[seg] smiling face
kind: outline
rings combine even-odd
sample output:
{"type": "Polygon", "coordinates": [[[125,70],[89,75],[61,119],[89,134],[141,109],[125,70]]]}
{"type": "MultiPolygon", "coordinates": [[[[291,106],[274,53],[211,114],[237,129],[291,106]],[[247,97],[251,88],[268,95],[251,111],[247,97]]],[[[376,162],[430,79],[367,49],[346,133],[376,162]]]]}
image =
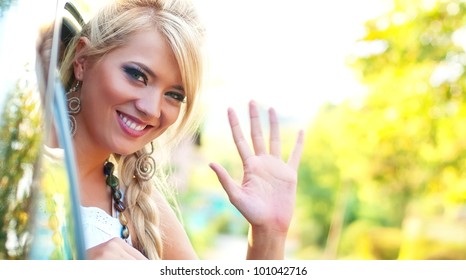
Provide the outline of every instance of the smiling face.
{"type": "Polygon", "coordinates": [[[80,91],[81,111],[76,117],[77,127],[75,142],[78,147],[78,152],[98,152],[92,148],[107,153],[129,154],[141,149],[145,145],[160,135],[177,120],[185,96],[178,64],[170,47],[162,35],[158,31],[140,31],[127,40],[127,44],[108,53],[96,61],[84,56],[80,56],[80,50],[85,49],[87,42],[85,38],[78,43],[77,55],[74,64],[75,79],[83,81],[80,91]]]}

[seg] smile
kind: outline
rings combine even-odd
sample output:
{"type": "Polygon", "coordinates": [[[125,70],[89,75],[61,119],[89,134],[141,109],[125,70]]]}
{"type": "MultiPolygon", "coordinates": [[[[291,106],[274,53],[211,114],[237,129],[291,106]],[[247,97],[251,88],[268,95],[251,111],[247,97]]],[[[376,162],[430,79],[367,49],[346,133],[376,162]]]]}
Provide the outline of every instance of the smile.
{"type": "Polygon", "coordinates": [[[120,113],[118,113],[119,118],[120,118],[125,125],[129,128],[135,131],[140,131],[144,130],[147,126],[148,125],[144,125],[138,124],[132,121],[125,116],[120,113]]]}

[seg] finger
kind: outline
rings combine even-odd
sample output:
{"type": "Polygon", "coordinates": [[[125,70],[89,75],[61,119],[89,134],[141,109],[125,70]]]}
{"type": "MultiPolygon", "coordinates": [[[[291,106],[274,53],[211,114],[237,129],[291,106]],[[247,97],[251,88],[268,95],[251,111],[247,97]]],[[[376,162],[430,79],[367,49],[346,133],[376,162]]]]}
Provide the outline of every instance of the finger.
{"type": "Polygon", "coordinates": [[[216,174],[222,186],[226,192],[232,204],[235,200],[236,202],[238,187],[234,181],[225,169],[220,165],[215,163],[208,164],[216,174]]]}
{"type": "Polygon", "coordinates": [[[135,259],[146,259],[141,253],[134,248],[128,244],[121,238],[116,237],[111,239],[106,242],[102,243],[87,250],[87,259],[94,259],[113,260],[122,259],[126,260],[135,259]]]}
{"type": "Polygon", "coordinates": [[[228,116],[232,134],[235,144],[242,160],[244,162],[250,157],[253,155],[251,150],[247,142],[244,137],[240,127],[238,119],[233,109],[229,108],[228,111],[228,116]]]}
{"type": "Polygon", "coordinates": [[[298,134],[297,140],[292,152],[288,161],[288,163],[293,169],[297,170],[299,164],[303,149],[304,145],[304,133],[301,129],[298,134]]]}
{"type": "Polygon", "coordinates": [[[139,251],[133,247],[128,244],[128,248],[126,252],[132,257],[129,257],[138,260],[147,260],[147,258],[139,251]]]}
{"type": "Polygon", "coordinates": [[[266,148],[264,142],[260,121],[259,114],[257,108],[257,107],[254,101],[251,101],[249,104],[250,122],[251,126],[251,130],[250,132],[253,145],[255,153],[258,154],[265,154],[266,152],[266,148]]]}
{"type": "Polygon", "coordinates": [[[270,132],[270,151],[271,155],[281,158],[281,147],[280,138],[279,127],[278,118],[276,112],[272,107],[269,111],[270,132]]]}
{"type": "Polygon", "coordinates": [[[146,259],[144,255],[139,251],[130,245],[124,240],[121,238],[116,237],[111,241],[115,241],[117,245],[117,249],[120,251],[122,259],[131,259],[142,260],[146,259]],[[123,251],[122,251],[118,249],[123,249],[123,251]]]}

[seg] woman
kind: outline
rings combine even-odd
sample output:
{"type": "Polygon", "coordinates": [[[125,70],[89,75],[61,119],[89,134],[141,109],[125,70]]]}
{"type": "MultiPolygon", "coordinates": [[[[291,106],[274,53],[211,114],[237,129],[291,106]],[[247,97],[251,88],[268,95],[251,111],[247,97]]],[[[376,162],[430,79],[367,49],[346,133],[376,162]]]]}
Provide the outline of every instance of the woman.
{"type": "MultiPolygon", "coordinates": [[[[88,258],[95,259],[195,259],[196,255],[183,228],[161,191],[166,187],[162,157],[173,146],[194,131],[196,106],[202,77],[202,61],[201,48],[203,30],[190,3],[182,0],[118,0],[110,2],[97,13],[70,42],[61,65],[62,81],[66,88],[78,170],[81,201],[88,258]]],[[[253,153],[244,138],[233,110],[227,111],[233,137],[244,165],[244,176],[241,185],[237,184],[220,165],[210,164],[232,202],[250,223],[247,259],[283,259],[284,245],[294,206],[296,185],[296,172],[303,144],[303,133],[299,133],[297,143],[288,162],[281,161],[277,118],[274,111],[270,110],[271,137],[269,154],[266,150],[255,104],[250,102],[251,133],[254,149],[253,153]]]]}

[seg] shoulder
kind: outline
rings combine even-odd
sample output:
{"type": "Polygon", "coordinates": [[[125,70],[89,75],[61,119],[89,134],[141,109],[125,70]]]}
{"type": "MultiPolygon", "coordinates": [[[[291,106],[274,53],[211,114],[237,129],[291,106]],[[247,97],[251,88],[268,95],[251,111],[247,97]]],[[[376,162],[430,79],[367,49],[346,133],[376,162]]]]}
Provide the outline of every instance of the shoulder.
{"type": "Polygon", "coordinates": [[[179,219],[163,194],[158,190],[154,192],[154,197],[160,212],[160,226],[162,234],[163,244],[163,252],[162,259],[197,259],[197,256],[192,246],[185,230],[179,219]]]}

